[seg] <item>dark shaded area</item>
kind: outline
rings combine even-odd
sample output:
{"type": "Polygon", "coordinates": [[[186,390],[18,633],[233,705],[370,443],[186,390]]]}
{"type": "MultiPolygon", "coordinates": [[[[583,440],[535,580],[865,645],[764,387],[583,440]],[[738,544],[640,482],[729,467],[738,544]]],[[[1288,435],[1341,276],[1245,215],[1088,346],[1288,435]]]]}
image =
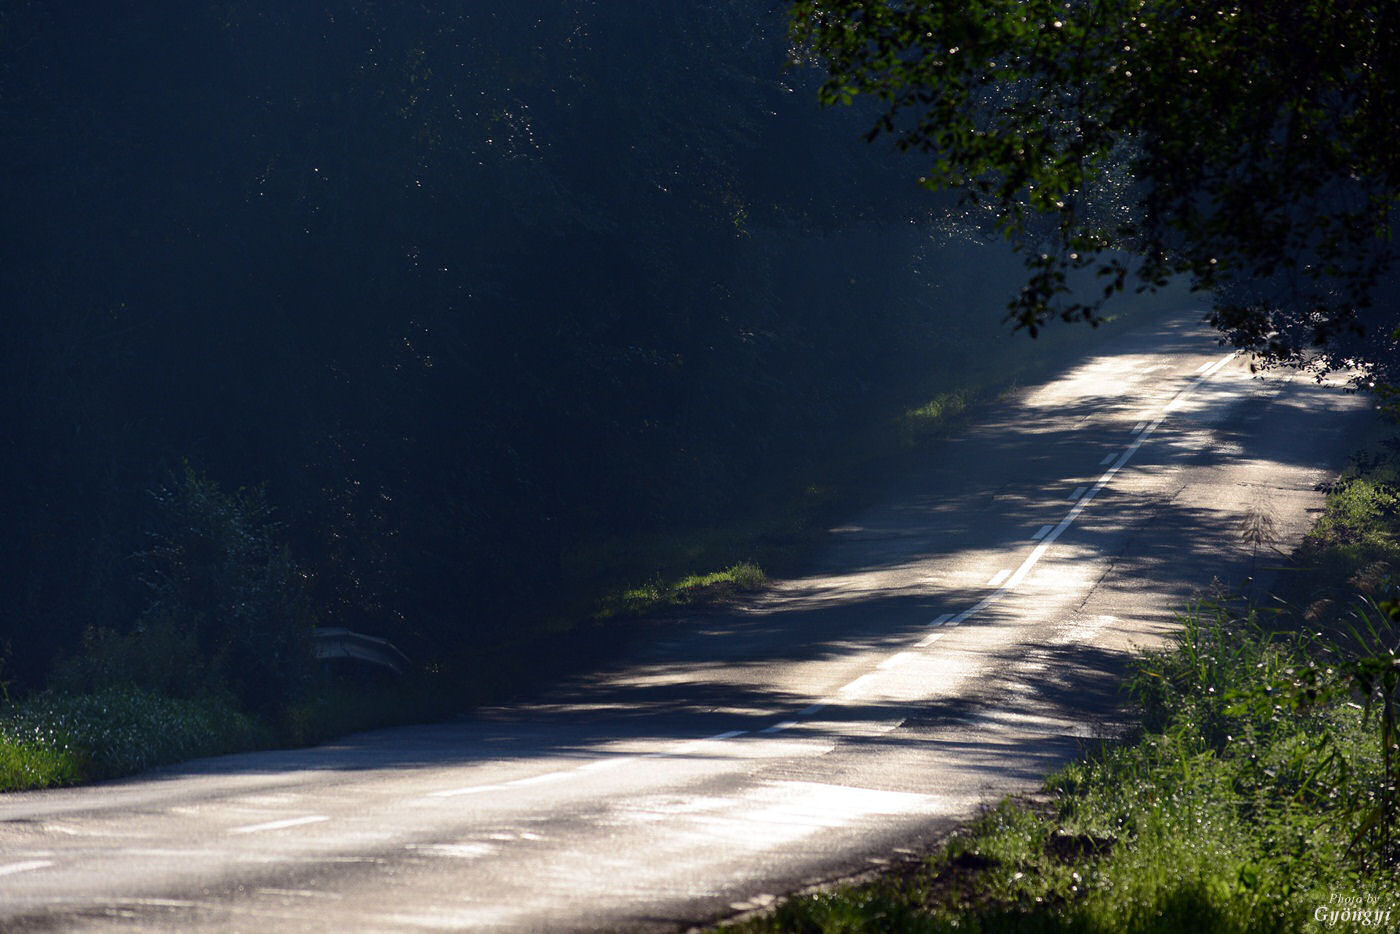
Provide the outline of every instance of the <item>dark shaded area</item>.
{"type": "Polygon", "coordinates": [[[527,623],[600,586],[576,558],[620,537],[723,521],[787,491],[846,425],[931,387],[954,385],[969,363],[959,355],[996,332],[1003,289],[1006,257],[966,240],[930,240],[924,201],[855,132],[866,118],[817,114],[808,77],[786,70],[782,13],[732,1],[625,5],[563,0],[492,4],[379,5],[345,0],[305,7],[254,0],[88,8],[19,1],[0,11],[0,40],[1,302],[0,423],[0,650],[5,680],[33,688],[90,626],[128,628],[150,608],[139,556],[163,530],[151,498],[188,462],[224,490],[262,486],[319,622],[389,638],[429,667],[508,641],[527,623]]]}

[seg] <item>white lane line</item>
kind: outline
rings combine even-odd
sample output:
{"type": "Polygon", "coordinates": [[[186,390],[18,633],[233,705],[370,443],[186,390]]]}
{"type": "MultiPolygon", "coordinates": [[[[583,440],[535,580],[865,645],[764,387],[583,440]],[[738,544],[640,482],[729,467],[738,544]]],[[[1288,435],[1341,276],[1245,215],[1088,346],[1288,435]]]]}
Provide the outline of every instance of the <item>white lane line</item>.
{"type": "Polygon", "coordinates": [[[1071,493],[1068,499],[1072,501],[1077,501],[1083,496],[1087,489],[1085,486],[1079,486],[1071,493]]]}
{"type": "Polygon", "coordinates": [[[1011,585],[1008,583],[1001,586],[997,591],[981,600],[977,603],[953,617],[949,622],[949,626],[958,625],[1000,599],[1011,585]]]}
{"type": "Polygon", "coordinates": [[[707,738],[703,742],[722,741],[744,735],[748,731],[740,730],[732,730],[716,734],[707,738]]]}
{"type": "Polygon", "coordinates": [[[53,865],[53,861],[49,860],[28,860],[4,865],[0,865],[0,876],[8,875],[41,869],[53,865]]]}
{"type": "MultiPolygon", "coordinates": [[[[503,790],[506,786],[502,784],[487,784],[485,785],[470,786],[430,793],[427,797],[444,798],[503,790]]],[[[616,760],[603,760],[607,762],[616,760]]],[[[586,768],[590,766],[582,766],[586,768]]]]}
{"type": "Polygon", "coordinates": [[[1205,370],[1213,364],[1213,361],[1206,361],[1197,368],[1196,372],[1199,373],[1205,370]]]}
{"type": "Polygon", "coordinates": [[[1133,434],[1141,433],[1148,423],[1144,421],[1139,421],[1135,426],[1133,430],[1133,434]]]}
{"type": "Polygon", "coordinates": [[[1114,453],[1109,453],[1099,462],[1099,466],[1105,466],[1113,461],[1117,455],[1114,453]]]}
{"type": "MultiPolygon", "coordinates": [[[[1161,415],[1148,425],[1121,454],[1114,463],[1097,481],[1054,528],[1046,535],[1004,585],[998,594],[1017,587],[1048,550],[1049,546],[1069,527],[1095,497],[1127,463],[1142,445],[1157,429],[1170,411],[1183,402],[1187,396],[1237,354],[1230,353],[1210,364],[1169,402],[1161,415]]],[[[963,612],[970,616],[977,608],[963,612]]]]}
{"type": "MultiPolygon", "coordinates": [[[[644,754],[640,758],[649,759],[667,758],[689,754],[709,743],[726,740],[743,735],[748,731],[736,730],[728,731],[706,738],[681,743],[670,748],[644,754]]],[[[553,773],[565,778],[568,773],[563,772],[559,773],[553,773]]],[[[543,781],[544,777],[540,777],[535,781],[543,781]]],[[[524,780],[516,783],[524,784],[524,780]]]]}
{"type": "Polygon", "coordinates": [[[867,673],[852,681],[839,689],[838,693],[851,693],[856,691],[862,686],[876,679],[875,673],[867,673]]]}
{"type": "Polygon", "coordinates": [[[987,586],[996,587],[1003,583],[1010,574],[1010,569],[1001,569],[989,579],[987,586]]]}
{"type": "MultiPolygon", "coordinates": [[[[1232,353],[1198,368],[1199,376],[1177,393],[1164,408],[1162,414],[1150,423],[1140,423],[1134,432],[1138,435],[1091,488],[1077,488],[1072,497],[1077,502],[1058,524],[1044,526],[1032,537],[1040,543],[1007,580],[1004,571],[998,572],[988,586],[1000,585],[996,591],[957,615],[944,613],[930,623],[930,627],[955,626],[994,603],[1020,583],[1053,543],[1073,522],[1088,504],[1132,457],[1145,441],[1160,425],[1168,413],[1177,408],[1191,392],[1236,355],[1232,353]]],[[[240,828],[232,832],[245,833],[330,819],[321,815],[240,828]]],[[[448,797],[503,789],[506,785],[485,785],[432,793],[429,797],[448,797]]],[[[634,760],[635,755],[600,760],[577,767],[574,771],[594,770],[615,766],[634,760]]],[[[854,692],[877,676],[872,672],[861,676],[839,689],[838,694],[854,692]]],[[[560,772],[518,780],[511,785],[531,784],[565,777],[567,773],[560,772]]],[[[0,875],[41,866],[22,863],[7,867],[0,866],[0,875]]],[[[797,725],[795,721],[786,721],[764,729],[761,733],[775,733],[797,725]]],[[[879,664],[881,669],[902,663],[908,652],[899,654],[879,664]]],[[[799,711],[799,716],[811,715],[825,708],[828,702],[821,702],[799,711]]],[[[926,648],[945,634],[940,632],[927,635],[916,646],[926,648]]],[[[711,737],[707,741],[730,739],[748,731],[730,731],[711,737]]],[[[671,753],[651,753],[641,758],[657,758],[671,753]]],[[[1114,454],[1105,457],[1100,466],[1114,459],[1114,454]]]]}
{"type": "Polygon", "coordinates": [[[911,661],[917,657],[915,653],[907,652],[901,652],[881,662],[877,667],[880,670],[888,670],[899,666],[911,661]]]}
{"type": "MultiPolygon", "coordinates": [[[[574,771],[593,771],[620,766],[635,761],[636,756],[619,756],[615,757],[597,760],[577,767],[574,771]]],[[[445,793],[438,793],[440,797],[445,793]]],[[[486,787],[498,787],[496,786],[483,786],[486,787]]]]}
{"type": "Polygon", "coordinates": [[[564,779],[569,774],[566,772],[552,772],[510,781],[504,784],[512,787],[529,786],[548,783],[564,779]]]}
{"type": "Polygon", "coordinates": [[[798,712],[798,716],[811,716],[823,710],[828,704],[824,702],[820,702],[811,705],[798,712]]]}
{"type": "Polygon", "coordinates": [[[309,815],[303,817],[278,820],[230,829],[227,833],[236,834],[247,834],[280,829],[322,822],[330,820],[329,816],[321,815],[309,815]]]}

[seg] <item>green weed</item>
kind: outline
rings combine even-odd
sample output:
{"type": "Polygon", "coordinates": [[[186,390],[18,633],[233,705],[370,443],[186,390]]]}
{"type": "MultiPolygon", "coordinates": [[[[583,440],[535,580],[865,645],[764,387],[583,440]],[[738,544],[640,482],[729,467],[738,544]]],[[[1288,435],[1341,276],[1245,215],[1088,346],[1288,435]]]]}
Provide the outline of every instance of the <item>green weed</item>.
{"type": "Polygon", "coordinates": [[[641,615],[675,606],[721,602],[740,593],[760,589],[768,579],[761,567],[751,562],[740,562],[720,571],[703,574],[691,574],[670,579],[658,577],[644,584],[626,589],[608,598],[597,615],[604,618],[616,615],[641,615]]]}
{"type": "Polygon", "coordinates": [[[1251,616],[1235,617],[1220,607],[1202,606],[1185,616],[1175,649],[1144,657],[1132,682],[1149,723],[1136,742],[1107,747],[1095,756],[1070,764],[1047,780],[1048,805],[1008,801],[987,812],[907,877],[788,901],[772,915],[740,926],[751,931],[1299,932],[1314,929],[1314,912],[1338,894],[1375,897],[1377,907],[1400,917],[1400,897],[1392,851],[1394,784],[1383,711],[1366,712],[1364,694],[1387,689],[1365,676],[1371,656],[1331,642],[1326,666],[1309,675],[1323,651],[1314,641],[1267,632],[1251,616]],[[1285,686],[1323,683],[1332,687],[1308,693],[1285,686]]]}
{"type": "Polygon", "coordinates": [[[188,758],[247,749],[268,743],[270,735],[226,703],[211,699],[196,701],[174,699],[138,689],[126,688],[79,695],[44,692],[0,711],[0,791],[63,785],[130,774],[188,758]]]}

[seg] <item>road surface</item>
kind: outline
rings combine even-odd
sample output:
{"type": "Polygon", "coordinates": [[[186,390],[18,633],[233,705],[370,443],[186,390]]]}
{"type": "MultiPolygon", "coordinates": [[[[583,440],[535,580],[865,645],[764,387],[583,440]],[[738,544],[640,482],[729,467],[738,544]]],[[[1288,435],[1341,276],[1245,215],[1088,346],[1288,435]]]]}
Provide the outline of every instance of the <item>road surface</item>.
{"type": "Polygon", "coordinates": [[[1215,580],[1240,588],[1301,536],[1322,503],[1316,486],[1333,475],[1372,416],[1370,401],[1293,373],[1256,378],[1187,315],[1115,338],[1058,378],[1023,391],[899,476],[884,503],[837,527],[820,566],[737,607],[658,625],[658,640],[615,669],[565,684],[544,699],[440,725],[369,732],[318,748],[206,759],[134,779],[83,788],[0,796],[0,928],[7,930],[667,930],[765,905],[778,894],[865,868],[930,843],[999,795],[1026,790],[1090,739],[1112,732],[1119,671],[1130,648],[1157,644],[1172,629],[1175,610],[1215,580]]]}

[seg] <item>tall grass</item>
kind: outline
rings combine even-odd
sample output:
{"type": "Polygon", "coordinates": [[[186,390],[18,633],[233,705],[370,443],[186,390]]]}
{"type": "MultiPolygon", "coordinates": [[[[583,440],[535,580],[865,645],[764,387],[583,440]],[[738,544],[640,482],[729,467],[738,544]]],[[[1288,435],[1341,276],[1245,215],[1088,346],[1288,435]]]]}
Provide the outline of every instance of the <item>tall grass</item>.
{"type": "Polygon", "coordinates": [[[268,744],[271,733],[221,699],[177,700],[137,688],[114,688],[90,694],[71,695],[48,692],[34,696],[19,704],[0,707],[0,790],[19,790],[71,784],[129,774],[184,759],[241,750],[268,744]]]}
{"type": "MultiPolygon", "coordinates": [[[[1303,687],[1321,650],[1304,639],[1269,633],[1248,616],[1233,616],[1220,607],[1200,607],[1185,616],[1176,648],[1142,659],[1132,683],[1146,715],[1138,741],[1109,747],[1052,775],[1045,787],[1049,803],[1004,802],[952,838],[942,850],[909,875],[787,902],[774,914],[743,926],[753,931],[1299,932],[1318,928],[1317,912],[1360,906],[1391,914],[1373,929],[1394,930],[1400,923],[1395,856],[1375,830],[1374,806],[1388,786],[1384,735],[1344,670],[1345,661],[1364,657],[1335,642],[1326,649],[1338,664],[1318,676],[1335,681],[1336,691],[1308,693],[1303,687]]],[[[1380,634],[1394,643],[1394,627],[1380,634]]]]}

